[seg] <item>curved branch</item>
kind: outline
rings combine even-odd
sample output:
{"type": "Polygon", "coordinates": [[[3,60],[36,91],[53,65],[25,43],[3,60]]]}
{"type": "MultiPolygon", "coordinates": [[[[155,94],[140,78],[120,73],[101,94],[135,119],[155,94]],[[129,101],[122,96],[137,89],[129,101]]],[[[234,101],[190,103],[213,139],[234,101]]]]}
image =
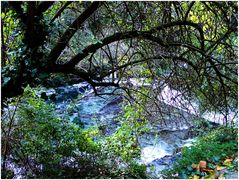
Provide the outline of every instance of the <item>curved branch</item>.
{"type": "Polygon", "coordinates": [[[61,14],[66,8],[66,7],[72,3],[74,1],[67,1],[59,11],[57,11],[57,12],[53,18],[52,19],[50,23],[54,22],[56,18],[58,18],[61,14]]]}
{"type": "Polygon", "coordinates": [[[140,36],[143,36],[146,32],[131,31],[129,32],[120,33],[116,33],[113,35],[109,36],[105,38],[101,41],[95,44],[90,45],[83,50],[82,53],[79,53],[70,60],[65,66],[72,68],[73,67],[82,60],[89,55],[89,54],[94,52],[106,45],[116,41],[132,38],[136,38],[140,36]]]}
{"type": "Polygon", "coordinates": [[[194,50],[205,53],[203,51],[204,47],[204,43],[203,32],[201,28],[198,24],[186,21],[175,21],[177,22],[173,22],[159,26],[148,31],[131,31],[120,33],[116,33],[103,39],[99,42],[95,44],[93,44],[87,47],[80,53],[79,53],[75,56],[67,63],[64,66],[68,68],[72,68],[91,53],[95,52],[96,51],[102,47],[113,42],[131,38],[141,38],[150,40],[159,43],[160,45],[168,47],[169,46],[179,46],[181,45],[186,46],[186,44],[172,44],[174,43],[169,44],[165,43],[162,39],[152,36],[152,33],[162,30],[162,29],[180,25],[186,25],[194,27],[199,30],[202,39],[201,46],[201,50],[197,48],[192,46],[194,50]]]}
{"type": "Polygon", "coordinates": [[[201,45],[201,49],[203,52],[204,48],[204,35],[202,27],[199,24],[195,23],[194,23],[190,21],[174,21],[176,22],[171,22],[167,24],[164,24],[160,26],[156,27],[149,31],[150,33],[154,33],[163,29],[168,28],[175,26],[180,26],[182,25],[187,26],[191,26],[198,30],[200,34],[201,45]]]}
{"type": "Polygon", "coordinates": [[[101,3],[99,2],[93,2],[76,20],[72,23],[62,36],[58,41],[56,45],[51,51],[48,57],[49,64],[50,63],[52,63],[52,66],[54,63],[60,55],[63,50],[66,46],[72,37],[80,27],[85,21],[87,19],[97,10],[101,3]]]}
{"type": "Polygon", "coordinates": [[[225,39],[229,37],[231,33],[236,32],[236,28],[235,28],[237,25],[237,23],[233,23],[231,27],[229,27],[227,32],[225,33],[214,42],[207,48],[207,51],[211,50],[210,51],[208,54],[212,53],[217,46],[221,43],[223,39],[225,39]]]}
{"type": "Polygon", "coordinates": [[[175,60],[179,60],[184,62],[191,66],[195,71],[197,71],[197,67],[190,61],[182,57],[176,57],[178,56],[171,57],[173,56],[158,55],[160,56],[156,56],[147,58],[134,61],[126,63],[120,66],[119,66],[113,70],[110,71],[100,77],[100,79],[102,79],[107,76],[108,76],[113,73],[119,70],[128,66],[140,63],[150,61],[148,60],[158,59],[171,58],[175,60]]]}

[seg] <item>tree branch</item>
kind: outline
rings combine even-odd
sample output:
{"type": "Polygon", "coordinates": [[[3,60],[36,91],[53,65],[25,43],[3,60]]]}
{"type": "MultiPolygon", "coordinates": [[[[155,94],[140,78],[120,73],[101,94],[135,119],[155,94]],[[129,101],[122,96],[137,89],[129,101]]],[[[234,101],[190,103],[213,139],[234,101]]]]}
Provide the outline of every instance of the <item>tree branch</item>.
{"type": "Polygon", "coordinates": [[[176,22],[171,22],[167,24],[164,24],[160,26],[156,27],[151,30],[150,29],[150,33],[154,33],[163,29],[168,28],[175,26],[180,26],[182,25],[187,26],[191,26],[198,30],[200,34],[201,46],[201,50],[204,50],[204,35],[203,30],[201,26],[199,24],[188,21],[174,21],[176,22]]]}
{"type": "Polygon", "coordinates": [[[50,64],[51,62],[53,66],[54,64],[54,63],[60,55],[62,51],[66,46],[72,37],[75,33],[80,27],[85,20],[87,19],[97,10],[101,3],[99,2],[93,2],[76,20],[72,23],[62,36],[58,41],[56,45],[51,51],[48,57],[48,60],[50,64]]]}
{"type": "Polygon", "coordinates": [[[154,36],[152,36],[152,33],[162,30],[162,29],[180,25],[186,25],[194,27],[200,31],[202,41],[201,44],[201,49],[204,49],[204,43],[203,32],[200,26],[197,24],[191,22],[185,21],[176,21],[178,22],[173,22],[159,26],[148,31],[131,31],[120,33],[116,33],[103,39],[99,42],[95,44],[93,44],[87,47],[80,53],[79,53],[75,56],[67,63],[63,66],[70,68],[74,67],[74,66],[86,57],[91,53],[93,53],[97,50],[106,45],[116,41],[132,38],[141,38],[150,40],[158,43],[163,46],[169,47],[170,45],[175,46],[186,46],[190,48],[192,47],[195,50],[200,51],[198,52],[204,51],[192,46],[188,46],[184,43],[174,43],[168,44],[163,42],[163,40],[154,36]]]}
{"type": "Polygon", "coordinates": [[[67,1],[59,11],[57,11],[57,12],[53,18],[52,19],[50,23],[54,22],[56,18],[58,18],[61,14],[66,8],[66,7],[72,3],[74,1],[67,1]]]}
{"type": "Polygon", "coordinates": [[[159,55],[157,56],[151,57],[138,60],[137,60],[123,64],[124,65],[119,66],[116,68],[112,70],[111,70],[105,74],[104,74],[99,78],[102,79],[107,76],[108,76],[113,73],[119,70],[128,66],[140,63],[149,61],[155,59],[162,59],[171,58],[175,60],[179,60],[184,62],[191,66],[196,71],[197,71],[197,67],[190,61],[182,57],[173,56],[173,57],[171,56],[159,55]]]}
{"type": "Polygon", "coordinates": [[[41,2],[41,3],[38,7],[36,11],[36,15],[39,16],[41,15],[54,4],[54,1],[44,1],[46,2],[41,2]]]}
{"type": "Polygon", "coordinates": [[[191,2],[187,11],[185,15],[184,20],[186,21],[189,13],[192,7],[195,3],[196,2],[191,2]]]}

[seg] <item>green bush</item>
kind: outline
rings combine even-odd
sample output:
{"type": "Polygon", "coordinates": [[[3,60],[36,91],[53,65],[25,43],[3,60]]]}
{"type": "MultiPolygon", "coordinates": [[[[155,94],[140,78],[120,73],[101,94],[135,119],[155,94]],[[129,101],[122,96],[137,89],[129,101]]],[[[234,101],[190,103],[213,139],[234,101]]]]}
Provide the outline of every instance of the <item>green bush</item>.
{"type": "MultiPolygon", "coordinates": [[[[35,176],[51,178],[62,177],[65,172],[63,171],[64,163],[66,163],[68,159],[75,157],[77,152],[85,152],[93,156],[100,150],[100,145],[93,141],[89,134],[90,132],[82,130],[79,126],[66,120],[59,118],[55,112],[55,108],[54,105],[45,103],[45,101],[37,96],[34,90],[29,87],[27,87],[24,92],[23,96],[16,114],[17,128],[13,129],[14,133],[14,138],[16,142],[13,150],[15,159],[17,163],[22,163],[29,168],[29,172],[28,176],[35,176]]],[[[83,163],[77,161],[74,163],[83,163]]]]}
{"type": "Polygon", "coordinates": [[[195,117],[192,122],[193,122],[193,128],[191,130],[193,136],[203,136],[207,134],[213,129],[217,128],[219,125],[213,123],[203,118],[195,117]]]}
{"type": "MultiPolygon", "coordinates": [[[[169,177],[173,177],[174,174],[178,174],[178,177],[184,179],[196,174],[197,172],[193,171],[192,164],[198,164],[201,160],[209,162],[208,163],[209,168],[213,168],[217,165],[220,164],[228,157],[234,156],[237,152],[238,148],[237,139],[237,129],[223,127],[219,127],[206,135],[200,138],[190,147],[186,147],[182,149],[182,157],[178,158],[172,169],[164,171],[165,176],[169,177]]],[[[206,174],[200,174],[200,176],[206,176],[206,174]]]]}
{"type": "Polygon", "coordinates": [[[142,132],[146,131],[145,124],[146,124],[144,119],[142,119],[143,115],[143,111],[142,106],[137,104],[134,106],[127,104],[124,107],[124,115],[120,119],[120,126],[112,135],[105,138],[102,145],[102,150],[108,157],[112,164],[116,166],[119,161],[122,166],[120,172],[119,172],[117,168],[112,168],[119,174],[124,174],[120,177],[133,178],[145,178],[146,167],[137,163],[135,160],[139,158],[141,153],[138,140],[139,137],[142,132]]]}
{"type": "MultiPolygon", "coordinates": [[[[105,141],[93,141],[99,134],[99,129],[93,127],[85,131],[77,124],[58,117],[53,104],[47,104],[44,100],[37,96],[35,91],[28,86],[24,91],[23,95],[20,99],[14,120],[14,127],[4,120],[2,128],[10,128],[12,133],[10,138],[3,138],[3,150],[6,140],[11,139],[13,142],[8,144],[9,151],[7,155],[12,157],[15,163],[25,168],[27,171],[26,177],[29,178],[114,178],[131,177],[135,178],[144,177],[145,167],[136,163],[132,163],[134,159],[139,157],[140,153],[135,134],[142,125],[138,124],[135,126],[127,125],[130,120],[130,113],[126,113],[125,118],[129,119],[111,136],[107,137],[105,141]],[[120,165],[115,162],[118,160],[123,160],[120,165]],[[126,168],[123,166],[127,164],[126,168]],[[11,143],[11,149],[9,146],[11,143]]],[[[4,169],[4,177],[8,177],[12,176],[5,167],[4,169]]],[[[135,112],[132,108],[127,111],[135,112]]],[[[138,113],[135,113],[138,119],[138,113]]],[[[5,129],[3,132],[7,132],[5,129]]]]}
{"type": "Polygon", "coordinates": [[[130,164],[130,168],[129,171],[131,176],[133,176],[133,178],[146,178],[146,168],[148,168],[144,165],[139,164],[135,162],[133,162],[130,164]]]}

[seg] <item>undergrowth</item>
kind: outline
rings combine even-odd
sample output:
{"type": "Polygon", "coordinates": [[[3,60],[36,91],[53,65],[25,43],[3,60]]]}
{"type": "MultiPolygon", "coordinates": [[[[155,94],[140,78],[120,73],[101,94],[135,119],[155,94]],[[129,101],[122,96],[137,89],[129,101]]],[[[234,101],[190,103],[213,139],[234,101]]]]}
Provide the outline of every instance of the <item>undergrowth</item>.
{"type": "Polygon", "coordinates": [[[197,178],[217,178],[224,175],[227,170],[233,170],[237,168],[238,139],[237,135],[238,129],[236,128],[222,127],[218,127],[207,134],[200,137],[198,139],[191,147],[184,147],[182,150],[182,155],[177,160],[172,169],[166,170],[162,172],[166,178],[178,178],[182,179],[197,178]],[[206,164],[206,167],[201,167],[202,162],[206,164]]]}

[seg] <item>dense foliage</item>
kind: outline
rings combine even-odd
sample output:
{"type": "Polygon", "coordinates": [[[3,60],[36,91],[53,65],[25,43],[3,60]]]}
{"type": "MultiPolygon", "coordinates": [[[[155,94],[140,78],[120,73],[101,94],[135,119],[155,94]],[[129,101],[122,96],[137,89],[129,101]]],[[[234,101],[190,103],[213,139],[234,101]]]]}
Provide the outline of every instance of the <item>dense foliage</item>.
{"type": "Polygon", "coordinates": [[[22,92],[22,88],[29,83],[35,85],[43,82],[49,75],[60,72],[64,74],[75,74],[89,83],[95,88],[99,86],[115,86],[130,89],[128,84],[122,86],[121,82],[131,77],[146,77],[145,81],[158,85],[159,92],[163,82],[180,91],[186,99],[199,102],[201,112],[212,110],[222,113],[225,117],[225,123],[229,123],[229,113],[236,110],[237,104],[237,19],[237,6],[235,2],[92,2],[2,2],[2,66],[2,98],[13,96],[22,92]],[[108,82],[104,82],[104,78],[112,75],[108,82]]]}
{"type": "Polygon", "coordinates": [[[178,178],[182,179],[195,178],[194,176],[197,176],[197,178],[202,178],[202,177],[210,179],[215,179],[222,175],[226,172],[218,172],[223,169],[225,170],[228,166],[230,170],[237,169],[238,160],[237,156],[238,150],[238,140],[237,129],[226,128],[224,127],[220,127],[212,131],[201,137],[197,140],[193,146],[189,147],[185,147],[182,151],[182,157],[180,157],[171,170],[168,170],[163,173],[169,178],[178,178]],[[208,169],[204,170],[199,167],[199,169],[197,164],[201,161],[206,161],[208,169]]]}
{"type": "MultiPolygon", "coordinates": [[[[189,121],[189,114],[193,116],[197,124],[204,114],[210,112],[219,113],[223,118],[213,120],[220,122],[228,127],[236,126],[237,113],[238,73],[237,69],[238,19],[238,7],[236,2],[198,1],[180,2],[176,1],[162,2],[92,1],[1,1],[1,8],[1,78],[2,96],[1,109],[3,114],[2,119],[2,167],[3,177],[12,177],[8,164],[13,161],[22,166],[26,169],[27,177],[42,178],[90,178],[111,177],[145,178],[146,167],[137,163],[137,159],[140,155],[139,136],[148,131],[151,123],[166,124],[173,120],[179,126],[177,120],[184,121],[180,116],[189,121]],[[88,82],[96,95],[102,95],[100,87],[113,87],[122,91],[123,101],[123,108],[121,116],[116,119],[119,123],[119,128],[109,136],[105,138],[102,132],[104,127],[94,127],[85,131],[84,125],[77,116],[71,123],[68,117],[74,108],[74,99],[63,117],[58,117],[53,104],[47,103],[36,94],[30,87],[44,86],[52,87],[84,81],[88,82]],[[171,89],[171,94],[165,95],[179,110],[175,116],[167,104],[163,103],[162,96],[166,88],[171,89]]],[[[175,165],[175,170],[183,177],[192,175],[192,171],[182,172],[189,166],[203,159],[215,163],[211,158],[218,155],[223,160],[234,153],[236,148],[235,139],[230,139],[224,143],[219,139],[213,137],[220,138],[221,128],[206,136],[209,139],[202,139],[193,147],[184,150],[182,159],[178,163],[180,167],[175,165]],[[208,154],[202,154],[202,149],[207,149],[214,146],[208,154]],[[224,150],[226,155],[221,156],[224,150]]],[[[226,128],[227,134],[235,138],[235,134],[226,128]]],[[[196,129],[194,133],[201,134],[200,129],[196,129]]],[[[107,94],[113,94],[118,91],[114,91],[107,94]]],[[[212,129],[207,125],[207,131],[212,129]]]]}
{"type": "Polygon", "coordinates": [[[2,119],[2,152],[4,163],[2,171],[2,178],[6,177],[11,178],[12,174],[6,169],[8,163],[12,162],[25,167],[25,176],[30,178],[70,178],[74,177],[79,178],[90,177],[94,178],[105,177],[145,177],[144,173],[145,168],[132,160],[140,155],[135,152],[136,145],[132,147],[133,139],[128,139],[127,134],[131,134],[132,130],[129,126],[123,126],[112,136],[103,141],[97,142],[92,139],[100,136],[98,128],[84,130],[76,124],[71,122],[67,119],[59,118],[55,111],[54,104],[47,104],[44,100],[37,96],[35,91],[28,86],[25,90],[23,96],[10,104],[16,110],[10,111],[2,119]],[[119,167],[117,161],[122,161],[127,168],[119,167]]]}

